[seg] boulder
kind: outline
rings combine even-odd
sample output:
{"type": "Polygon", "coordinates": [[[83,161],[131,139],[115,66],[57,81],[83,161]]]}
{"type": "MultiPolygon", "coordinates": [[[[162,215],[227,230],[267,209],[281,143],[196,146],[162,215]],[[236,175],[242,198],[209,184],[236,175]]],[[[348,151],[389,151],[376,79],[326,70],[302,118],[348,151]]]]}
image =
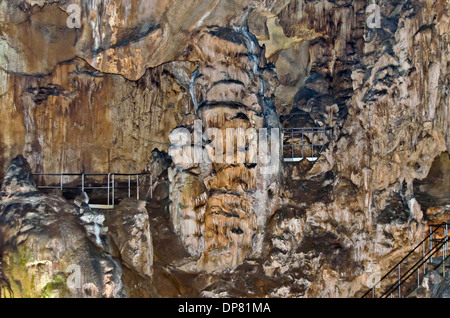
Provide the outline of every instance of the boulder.
{"type": "Polygon", "coordinates": [[[54,195],[46,195],[38,191],[27,162],[21,155],[12,160],[2,187],[2,199],[0,203],[0,241],[3,271],[1,281],[8,283],[11,292],[5,295],[13,297],[121,297],[125,296],[121,279],[122,271],[121,265],[97,242],[93,241],[83,224],[79,207],[61,197],[54,195]]]}
{"type": "Polygon", "coordinates": [[[122,201],[116,209],[108,212],[106,215],[106,219],[105,223],[108,227],[108,235],[112,245],[113,255],[120,259],[123,265],[131,269],[144,276],[152,277],[153,253],[153,248],[149,217],[146,208],[146,201],[126,200],[122,201]]]}

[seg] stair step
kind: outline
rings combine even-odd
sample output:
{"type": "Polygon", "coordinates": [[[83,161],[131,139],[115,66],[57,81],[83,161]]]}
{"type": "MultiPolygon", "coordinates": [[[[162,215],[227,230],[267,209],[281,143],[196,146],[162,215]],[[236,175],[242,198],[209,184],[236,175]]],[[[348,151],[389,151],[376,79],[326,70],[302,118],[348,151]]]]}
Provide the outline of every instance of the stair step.
{"type": "Polygon", "coordinates": [[[435,256],[437,257],[432,257],[432,259],[437,261],[441,261],[445,258],[442,256],[435,256]]]}
{"type": "Polygon", "coordinates": [[[448,264],[450,260],[450,258],[448,255],[445,259],[445,261],[443,256],[438,256],[440,257],[432,257],[434,258],[430,259],[430,263],[434,266],[437,266],[443,263],[444,260],[445,264],[448,264]]]}
{"type": "MultiPolygon", "coordinates": [[[[433,270],[437,271],[437,273],[446,279],[450,278],[450,251],[446,250],[450,241],[450,233],[443,232],[440,230],[435,229],[434,233],[428,234],[421,243],[414,248],[401,262],[402,268],[405,268],[402,266],[412,266],[409,271],[413,270],[413,275],[415,272],[416,284],[420,284],[420,278],[423,279],[424,271],[428,272],[433,270]],[[412,252],[416,251],[419,248],[423,245],[423,258],[419,259],[416,264],[417,258],[415,257],[410,257],[412,252]],[[430,257],[430,254],[437,256],[430,257]],[[440,256],[439,255],[444,255],[445,253],[446,257],[440,256]],[[416,266],[420,263],[420,266],[416,266]]],[[[402,286],[409,291],[405,293],[402,292],[402,296],[407,298],[424,297],[423,290],[418,288],[418,286],[413,286],[414,280],[405,281],[412,275],[410,274],[407,278],[402,281],[402,286]]],[[[391,269],[390,273],[399,266],[399,263],[391,269]]],[[[363,294],[365,298],[370,292],[370,290],[363,294]]],[[[442,224],[437,226],[442,228],[442,224]]],[[[394,285],[389,288],[395,287],[394,285]]],[[[385,278],[389,276],[386,275],[385,278]]]]}

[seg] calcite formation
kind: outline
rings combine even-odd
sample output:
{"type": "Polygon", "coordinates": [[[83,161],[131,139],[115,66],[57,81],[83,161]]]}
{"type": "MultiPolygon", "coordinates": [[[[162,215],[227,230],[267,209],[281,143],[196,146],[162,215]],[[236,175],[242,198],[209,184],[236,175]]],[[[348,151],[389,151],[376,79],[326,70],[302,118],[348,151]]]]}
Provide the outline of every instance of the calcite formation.
{"type": "MultiPolygon", "coordinates": [[[[201,296],[348,297],[361,296],[372,283],[375,268],[383,275],[421,240],[429,223],[448,221],[448,154],[450,150],[449,69],[450,4],[448,0],[389,1],[335,0],[241,0],[35,1],[0,1],[0,179],[7,197],[2,197],[2,213],[15,222],[1,223],[8,242],[21,239],[20,228],[27,230],[30,215],[67,228],[81,243],[96,252],[85,254],[105,263],[104,270],[114,268],[111,282],[120,286],[116,257],[122,254],[128,265],[122,275],[132,296],[201,296]],[[106,229],[102,215],[88,209],[80,196],[73,204],[59,197],[39,195],[28,171],[19,178],[4,178],[11,159],[23,153],[33,172],[151,172],[142,178],[141,199],[148,201],[149,223],[159,235],[152,235],[155,262],[144,257],[151,248],[136,238],[146,234],[144,219],[131,247],[123,236],[132,226],[120,224],[126,217],[120,214],[114,223],[115,231],[106,229]],[[263,129],[300,127],[329,129],[324,148],[317,162],[282,163],[283,151],[278,161],[280,168],[272,174],[260,173],[265,164],[249,140],[230,154],[216,144],[228,129],[263,129]],[[104,254],[112,233],[123,251],[112,256],[104,254]],[[17,202],[22,207],[14,216],[4,207],[14,207],[17,202]],[[215,160],[223,153],[237,162],[215,160]],[[66,19],[79,20],[80,24],[72,29],[66,19]],[[255,162],[238,162],[239,158],[256,158],[255,162]],[[170,252],[163,249],[168,241],[175,247],[170,252]],[[199,152],[207,161],[195,160],[199,152]],[[61,221],[58,212],[70,217],[61,221]],[[183,141],[183,134],[193,138],[183,141]],[[78,222],[82,229],[71,225],[78,222]]],[[[0,251],[0,284],[11,287],[16,295],[15,277],[28,277],[30,268],[49,268],[38,248],[27,250],[28,267],[11,259],[23,257],[22,251],[3,245],[0,251]]],[[[46,241],[66,251],[70,243],[49,225],[43,230],[46,241]]],[[[115,294],[101,283],[103,271],[91,275],[98,280],[86,295],[115,294]]],[[[32,285],[33,295],[55,295],[32,285]]],[[[132,212],[145,218],[143,206],[132,212]]],[[[317,142],[311,134],[305,143],[317,142]]],[[[62,269],[49,257],[53,268],[62,269]]]]}
{"type": "Polygon", "coordinates": [[[180,129],[175,129],[170,136],[173,143],[169,151],[174,163],[171,175],[171,214],[175,229],[181,236],[189,252],[194,256],[199,257],[198,268],[210,271],[236,267],[249,257],[254,257],[260,254],[264,228],[267,218],[272,212],[272,205],[269,191],[277,191],[277,180],[280,172],[279,165],[279,124],[271,98],[274,92],[272,83],[276,82],[275,74],[266,63],[263,49],[258,44],[257,40],[244,28],[211,28],[199,35],[196,44],[200,61],[192,76],[191,92],[194,108],[186,120],[185,130],[192,133],[184,145],[177,138],[180,129]],[[271,162],[264,164],[261,159],[261,142],[257,133],[262,129],[271,132],[277,140],[274,166],[270,166],[271,162]],[[255,134],[244,135],[248,129],[254,129],[255,134]],[[244,140],[240,142],[239,132],[244,140]]]}
{"type": "Polygon", "coordinates": [[[27,162],[20,156],[13,160],[6,173],[5,182],[1,189],[0,214],[0,224],[3,274],[8,279],[1,282],[2,291],[5,297],[59,297],[63,298],[80,297],[125,297],[122,280],[122,269],[120,263],[111,256],[106,247],[106,237],[91,237],[81,218],[90,211],[89,207],[78,207],[59,196],[53,195],[48,196],[38,191],[27,162]]]}
{"type": "Polygon", "coordinates": [[[49,75],[41,77],[31,77],[0,71],[3,88],[1,95],[1,122],[0,147],[2,154],[1,165],[6,169],[10,159],[19,154],[23,154],[30,162],[33,172],[51,173],[56,171],[75,172],[122,172],[133,173],[142,171],[153,149],[168,150],[169,143],[167,127],[175,127],[180,123],[186,108],[190,101],[189,93],[177,82],[169,65],[150,71],[137,82],[129,82],[119,75],[110,75],[100,73],[81,60],[77,59],[66,64],[60,65],[49,75]],[[166,94],[167,89],[171,91],[172,97],[166,94]],[[143,109],[140,105],[146,105],[143,109]]]}
{"type": "Polygon", "coordinates": [[[149,217],[146,208],[146,201],[141,201],[124,200],[115,211],[106,214],[106,220],[105,222],[108,227],[108,234],[115,249],[112,254],[117,258],[121,259],[123,264],[129,268],[144,276],[151,277],[153,269],[153,245],[149,222],[149,217]]]}

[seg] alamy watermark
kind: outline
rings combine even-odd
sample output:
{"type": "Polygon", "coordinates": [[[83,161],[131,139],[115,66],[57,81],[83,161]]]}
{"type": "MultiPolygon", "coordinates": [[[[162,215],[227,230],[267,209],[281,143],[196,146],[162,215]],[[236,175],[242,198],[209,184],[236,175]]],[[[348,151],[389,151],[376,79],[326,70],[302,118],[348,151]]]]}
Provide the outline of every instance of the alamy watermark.
{"type": "Polygon", "coordinates": [[[366,7],[366,14],[368,15],[366,21],[367,27],[372,29],[375,28],[381,28],[381,10],[380,6],[374,3],[371,4],[366,7]]]}
{"type": "Polygon", "coordinates": [[[67,27],[72,29],[75,28],[81,28],[81,8],[79,5],[75,4],[69,4],[67,8],[67,12],[69,16],[66,21],[67,27]]]}
{"type": "Polygon", "coordinates": [[[81,289],[81,269],[80,265],[72,264],[67,267],[66,272],[70,274],[66,282],[67,287],[71,290],[77,290],[81,289]]]}
{"type": "MultiPolygon", "coordinates": [[[[366,12],[367,16],[366,23],[368,28],[381,28],[381,7],[375,3],[367,5],[366,12]]],[[[66,22],[68,28],[81,28],[81,7],[77,4],[71,4],[67,7],[66,11],[69,15],[66,22]]],[[[303,18],[303,1],[301,0],[299,3],[299,7],[297,19],[299,21],[303,18]]]]}
{"type": "Polygon", "coordinates": [[[375,263],[370,263],[366,269],[366,273],[369,275],[365,283],[367,287],[376,289],[381,288],[380,284],[379,283],[381,279],[381,270],[379,265],[375,263]]]}
{"type": "MultiPolygon", "coordinates": [[[[375,28],[381,28],[381,7],[375,3],[367,5],[366,12],[367,16],[366,23],[367,27],[372,29],[375,28]]],[[[72,29],[75,28],[81,28],[82,24],[81,23],[81,7],[77,4],[71,4],[67,7],[66,11],[69,15],[66,21],[67,27],[72,29]]],[[[297,16],[297,20],[300,21],[303,16],[303,0],[299,0],[298,4],[300,8],[299,8],[297,16]]]]}
{"type": "Polygon", "coordinates": [[[280,159],[280,141],[281,137],[279,128],[271,128],[270,130],[266,128],[249,128],[245,130],[242,128],[226,128],[225,133],[220,128],[207,128],[203,131],[202,120],[195,120],[193,133],[187,128],[177,128],[170,133],[169,137],[171,144],[169,154],[174,161],[175,165],[182,166],[190,166],[194,164],[206,163],[247,164],[257,164],[260,173],[265,175],[270,174],[274,174],[279,171],[280,159]]]}

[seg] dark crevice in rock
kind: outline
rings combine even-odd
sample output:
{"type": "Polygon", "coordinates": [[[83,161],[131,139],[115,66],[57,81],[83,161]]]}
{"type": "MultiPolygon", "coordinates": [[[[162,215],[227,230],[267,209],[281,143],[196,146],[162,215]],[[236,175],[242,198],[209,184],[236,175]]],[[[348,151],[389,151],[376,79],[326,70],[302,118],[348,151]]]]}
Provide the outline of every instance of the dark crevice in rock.
{"type": "Polygon", "coordinates": [[[48,83],[47,86],[33,87],[31,87],[27,88],[27,92],[32,94],[33,96],[33,100],[37,105],[41,104],[48,99],[49,96],[58,96],[62,95],[63,96],[68,97],[70,93],[63,89],[60,85],[48,83]]]}
{"type": "Polygon", "coordinates": [[[231,232],[235,234],[242,235],[244,233],[242,229],[240,228],[233,228],[232,227],[231,232]]]}
{"type": "Polygon", "coordinates": [[[222,27],[218,27],[208,31],[210,34],[226,41],[227,41],[245,46],[246,46],[246,41],[241,34],[240,34],[236,32],[231,28],[222,27]]]}
{"type": "Polygon", "coordinates": [[[234,84],[242,86],[245,86],[243,82],[239,80],[231,79],[225,79],[215,82],[211,83],[209,90],[214,87],[220,85],[234,84]]]}
{"type": "Polygon", "coordinates": [[[326,232],[312,236],[305,236],[299,246],[297,252],[301,252],[306,253],[310,252],[316,255],[322,253],[327,262],[333,270],[346,273],[346,275],[357,276],[355,272],[357,265],[351,257],[352,252],[351,249],[344,247],[336,235],[330,232],[326,232]]]}
{"type": "Polygon", "coordinates": [[[204,101],[199,104],[198,110],[209,109],[211,109],[219,107],[226,107],[234,109],[238,109],[242,108],[243,109],[247,108],[247,106],[239,102],[233,101],[204,101]]]}
{"type": "Polygon", "coordinates": [[[162,29],[160,24],[153,25],[149,23],[145,23],[139,26],[135,26],[134,28],[123,29],[119,30],[117,36],[120,40],[115,43],[111,45],[108,42],[111,40],[109,38],[103,39],[101,46],[94,49],[93,52],[94,55],[97,55],[109,49],[113,49],[121,47],[125,47],[133,43],[139,42],[141,40],[146,37],[150,34],[156,31],[162,29]]]}
{"type": "Polygon", "coordinates": [[[440,156],[436,157],[428,173],[427,177],[422,180],[414,180],[414,194],[416,199],[424,210],[426,219],[435,223],[446,221],[450,213],[449,205],[450,207],[450,197],[448,193],[448,190],[450,182],[450,154],[447,152],[443,152],[440,156]]]}
{"type": "MultiPolygon", "coordinates": [[[[389,224],[394,223],[405,224],[409,219],[410,215],[408,206],[405,201],[403,196],[397,192],[392,195],[387,203],[386,207],[378,213],[377,218],[377,223],[384,224],[389,224]]],[[[376,193],[373,194],[376,196],[376,193]]]]}

